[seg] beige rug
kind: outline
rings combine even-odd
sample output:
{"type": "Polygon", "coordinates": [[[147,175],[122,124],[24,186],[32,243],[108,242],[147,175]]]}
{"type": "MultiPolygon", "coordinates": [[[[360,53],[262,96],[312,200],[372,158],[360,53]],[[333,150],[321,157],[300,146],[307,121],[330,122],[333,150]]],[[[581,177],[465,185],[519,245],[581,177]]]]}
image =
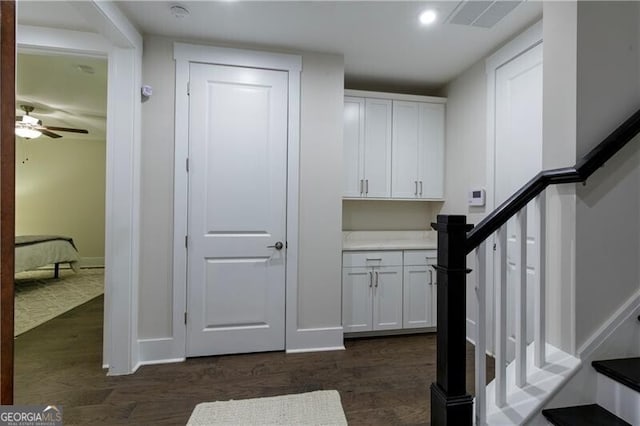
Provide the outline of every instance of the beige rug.
{"type": "Polygon", "coordinates": [[[98,268],[96,269],[82,269],[77,274],[69,269],[61,269],[59,279],[54,279],[52,270],[39,270],[17,273],[15,279],[15,328],[14,335],[16,336],[58,316],[104,293],[104,269],[98,268]]]}
{"type": "Polygon", "coordinates": [[[348,425],[341,405],[339,393],[334,390],[329,390],[281,396],[241,400],[220,401],[197,404],[188,422],[188,426],[221,425],[348,425]]]}

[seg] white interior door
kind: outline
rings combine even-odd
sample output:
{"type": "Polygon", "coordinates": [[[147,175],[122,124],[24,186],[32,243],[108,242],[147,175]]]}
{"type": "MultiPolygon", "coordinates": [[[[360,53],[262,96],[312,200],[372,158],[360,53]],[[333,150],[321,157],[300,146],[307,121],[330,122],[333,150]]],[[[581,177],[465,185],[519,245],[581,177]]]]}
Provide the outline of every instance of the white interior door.
{"type": "Polygon", "coordinates": [[[279,250],[273,246],[278,242],[286,243],[286,178],[288,73],[281,71],[191,63],[190,70],[189,132],[188,272],[187,283],[187,356],[195,356],[276,350],[284,350],[285,324],[285,272],[286,246],[279,250]]]}
{"type": "MultiPolygon", "coordinates": [[[[495,100],[495,205],[497,207],[539,172],[542,168],[542,75],[543,67],[542,44],[539,44],[496,69],[495,100]]],[[[518,242],[516,237],[515,220],[511,219],[507,225],[507,307],[508,359],[513,359],[515,322],[515,289],[520,267],[516,262],[514,256],[518,242]]],[[[530,343],[533,336],[533,312],[535,275],[539,272],[535,269],[539,218],[535,217],[535,210],[528,207],[527,242],[527,338],[530,343]]]]}

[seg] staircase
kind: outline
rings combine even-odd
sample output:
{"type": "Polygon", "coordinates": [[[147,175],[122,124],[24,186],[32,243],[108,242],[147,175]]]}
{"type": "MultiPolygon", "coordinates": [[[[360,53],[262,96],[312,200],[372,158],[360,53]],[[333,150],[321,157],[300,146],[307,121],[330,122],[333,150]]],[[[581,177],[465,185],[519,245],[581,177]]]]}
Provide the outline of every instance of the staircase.
{"type": "Polygon", "coordinates": [[[591,366],[598,372],[597,383],[597,404],[583,405],[543,410],[542,413],[551,424],[561,426],[595,425],[604,426],[640,425],[640,357],[593,361],[591,366]]]}
{"type": "MultiPolygon", "coordinates": [[[[466,222],[466,217],[461,215],[440,215],[432,226],[438,233],[438,260],[436,268],[439,283],[437,303],[437,381],[431,385],[431,425],[455,425],[528,424],[536,417],[552,398],[581,368],[583,362],[574,355],[548,344],[546,333],[546,284],[545,279],[546,247],[546,188],[551,185],[584,182],[640,132],[640,109],[572,167],[542,171],[474,227],[466,222]],[[467,393],[465,371],[466,303],[467,274],[471,272],[467,267],[467,254],[475,257],[476,338],[475,343],[475,397],[467,393]],[[528,219],[538,226],[533,268],[537,271],[531,290],[534,298],[533,313],[533,337],[527,333],[527,283],[528,219]],[[514,337],[507,332],[507,221],[514,225],[510,241],[515,241],[511,257],[516,271],[509,282],[515,307],[514,337]],[[493,312],[487,312],[487,253],[490,249],[494,251],[495,265],[493,280],[493,312]],[[495,356],[495,379],[490,383],[486,383],[486,356],[488,348],[495,356]],[[487,347],[487,316],[493,314],[493,348],[487,347]]],[[[597,361],[591,363],[598,373],[597,404],[542,410],[543,415],[553,425],[640,425],[640,358],[597,361]]]]}

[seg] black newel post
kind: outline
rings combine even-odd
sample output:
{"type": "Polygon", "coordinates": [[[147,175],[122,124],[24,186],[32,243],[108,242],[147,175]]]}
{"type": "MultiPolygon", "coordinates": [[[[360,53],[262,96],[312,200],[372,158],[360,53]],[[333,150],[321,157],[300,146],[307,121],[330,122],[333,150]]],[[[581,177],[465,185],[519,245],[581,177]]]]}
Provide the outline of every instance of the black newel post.
{"type": "Polygon", "coordinates": [[[466,275],[468,271],[466,267],[466,233],[474,226],[466,223],[466,217],[458,215],[438,215],[437,222],[431,225],[438,232],[437,293],[437,382],[431,384],[431,424],[435,426],[446,425],[453,425],[457,426],[472,425],[472,397],[466,391],[466,275]]]}

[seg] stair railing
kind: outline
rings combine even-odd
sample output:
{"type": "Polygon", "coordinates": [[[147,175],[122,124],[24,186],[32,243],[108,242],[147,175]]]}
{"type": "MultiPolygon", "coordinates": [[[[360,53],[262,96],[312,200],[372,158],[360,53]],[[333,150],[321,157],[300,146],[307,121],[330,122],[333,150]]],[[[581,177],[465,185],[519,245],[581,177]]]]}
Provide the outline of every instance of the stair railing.
{"type": "Polygon", "coordinates": [[[535,285],[533,365],[539,368],[545,365],[545,290],[545,241],[546,195],[544,191],[548,185],[583,182],[640,132],[640,110],[638,110],[598,145],[572,167],[542,171],[486,217],[475,227],[466,223],[466,215],[438,215],[437,222],[431,225],[438,233],[438,259],[436,268],[438,277],[437,312],[437,381],[431,385],[431,424],[436,425],[486,425],[486,254],[488,238],[496,233],[496,253],[500,266],[495,277],[495,402],[498,407],[504,407],[507,397],[506,363],[507,357],[507,279],[506,262],[507,240],[506,223],[515,216],[517,246],[514,257],[519,272],[515,287],[515,386],[522,387],[526,384],[527,366],[526,306],[527,206],[532,203],[539,226],[537,264],[538,273],[535,285]],[[473,419],[474,399],[466,392],[466,276],[470,271],[466,264],[466,256],[474,251],[478,278],[476,291],[478,301],[477,330],[475,350],[475,419],[473,419]]]}

